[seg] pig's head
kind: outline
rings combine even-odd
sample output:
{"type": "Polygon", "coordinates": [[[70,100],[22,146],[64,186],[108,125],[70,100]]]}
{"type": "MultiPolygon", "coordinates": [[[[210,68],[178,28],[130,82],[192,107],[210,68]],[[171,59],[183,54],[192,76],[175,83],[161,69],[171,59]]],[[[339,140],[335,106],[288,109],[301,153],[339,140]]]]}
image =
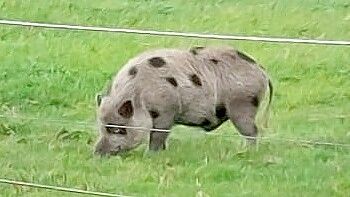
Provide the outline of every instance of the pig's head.
{"type": "Polygon", "coordinates": [[[127,128],[120,128],[112,127],[112,125],[137,127],[141,127],[149,129],[152,127],[152,120],[148,113],[145,113],[140,106],[138,110],[135,106],[132,99],[115,99],[109,96],[103,96],[99,95],[96,100],[98,108],[98,118],[100,134],[100,137],[95,147],[94,153],[98,155],[116,155],[119,153],[128,151],[135,148],[142,143],[144,139],[148,136],[148,131],[143,129],[127,128]]]}

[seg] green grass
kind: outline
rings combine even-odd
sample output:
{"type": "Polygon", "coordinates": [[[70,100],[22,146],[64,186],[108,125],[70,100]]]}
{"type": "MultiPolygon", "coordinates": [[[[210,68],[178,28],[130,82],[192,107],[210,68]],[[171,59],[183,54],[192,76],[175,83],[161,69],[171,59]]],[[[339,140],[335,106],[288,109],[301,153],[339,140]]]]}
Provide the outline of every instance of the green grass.
{"type": "MultiPolygon", "coordinates": [[[[146,146],[122,156],[105,159],[93,157],[92,148],[97,136],[97,129],[75,124],[75,120],[95,123],[95,110],[94,97],[129,58],[148,49],[167,47],[189,48],[194,45],[227,44],[249,53],[263,64],[272,78],[276,89],[269,131],[264,132],[265,136],[285,137],[344,143],[350,143],[350,47],[343,47],[204,40],[104,33],[54,30],[0,26],[0,114],[42,119],[41,121],[7,118],[0,118],[0,177],[53,185],[142,196],[347,196],[350,192],[350,149],[321,146],[303,145],[278,141],[261,141],[258,150],[245,150],[232,125],[226,124],[215,131],[220,136],[207,136],[198,129],[179,126],[169,138],[169,149],[158,154],[145,153],[146,146]],[[51,122],[46,119],[57,119],[74,122],[51,122]]],[[[167,1],[146,0],[122,1],[54,1],[38,0],[34,1],[0,0],[0,18],[50,22],[166,30],[200,32],[225,33],[328,39],[350,39],[350,3],[345,0],[280,0],[192,1],[179,0],[167,1]]],[[[71,196],[71,194],[11,186],[0,184],[0,196],[71,196]]]]}

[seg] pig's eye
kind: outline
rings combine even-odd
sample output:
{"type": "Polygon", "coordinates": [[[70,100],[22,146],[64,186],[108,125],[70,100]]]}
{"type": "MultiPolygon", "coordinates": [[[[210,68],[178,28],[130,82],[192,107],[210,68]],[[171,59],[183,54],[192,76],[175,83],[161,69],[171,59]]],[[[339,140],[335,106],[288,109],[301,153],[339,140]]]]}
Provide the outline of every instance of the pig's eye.
{"type": "Polygon", "coordinates": [[[106,126],[106,131],[111,134],[116,134],[125,135],[127,134],[126,129],[127,128],[121,128],[113,127],[113,124],[107,124],[112,126],[106,126]]]}
{"type": "Polygon", "coordinates": [[[108,133],[113,134],[118,130],[117,128],[109,126],[106,126],[105,128],[108,133]]]}
{"type": "Polygon", "coordinates": [[[125,128],[120,128],[115,132],[122,135],[126,135],[127,133],[125,128]]]}

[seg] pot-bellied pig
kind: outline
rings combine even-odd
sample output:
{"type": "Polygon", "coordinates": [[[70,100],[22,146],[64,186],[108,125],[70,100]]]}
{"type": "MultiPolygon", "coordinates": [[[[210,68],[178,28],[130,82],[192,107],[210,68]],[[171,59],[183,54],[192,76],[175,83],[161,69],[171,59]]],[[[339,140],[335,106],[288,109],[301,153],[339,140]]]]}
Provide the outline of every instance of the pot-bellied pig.
{"type": "MultiPolygon", "coordinates": [[[[178,124],[201,127],[206,131],[213,130],[229,119],[243,136],[256,137],[258,132],[255,122],[256,115],[261,102],[269,91],[269,103],[265,106],[267,110],[271,102],[272,90],[272,84],[264,69],[249,56],[233,48],[226,46],[216,47],[210,46],[208,47],[195,47],[189,50],[171,49],[161,49],[145,52],[133,58],[118,72],[106,94],[102,96],[97,96],[98,112],[98,119],[100,127],[100,138],[95,147],[95,153],[102,155],[114,155],[135,148],[145,139],[149,136],[149,149],[155,151],[165,149],[169,133],[152,131],[149,133],[142,129],[134,128],[118,128],[105,126],[113,125],[161,129],[170,129],[173,125],[178,124]]],[[[250,138],[249,140],[254,143],[255,139],[250,138]]]]}

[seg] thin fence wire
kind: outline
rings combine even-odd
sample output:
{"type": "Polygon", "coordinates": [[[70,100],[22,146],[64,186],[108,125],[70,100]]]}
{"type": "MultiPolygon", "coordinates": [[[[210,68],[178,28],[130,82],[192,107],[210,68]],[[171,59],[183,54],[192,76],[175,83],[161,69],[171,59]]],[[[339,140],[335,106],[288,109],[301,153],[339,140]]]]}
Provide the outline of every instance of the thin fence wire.
{"type": "Polygon", "coordinates": [[[63,192],[74,193],[79,194],[96,196],[109,197],[133,197],[119,194],[106,193],[102,192],[97,192],[84,190],[72,188],[63,187],[47,185],[39,184],[28,182],[17,181],[0,178],[0,183],[5,184],[7,184],[17,186],[22,186],[34,188],[50,190],[58,191],[63,192]]]}
{"type": "Polygon", "coordinates": [[[54,29],[75,30],[89,31],[106,32],[120,33],[131,34],[138,34],[160,36],[165,36],[195,38],[209,39],[224,40],[235,40],[250,41],[261,42],[284,43],[296,43],[303,44],[326,45],[350,46],[350,41],[346,40],[326,40],[308,39],[292,38],[274,37],[266,36],[268,37],[250,36],[231,35],[209,34],[198,33],[180,32],[168,31],[146,30],[139,29],[119,28],[102,27],[92,26],[70,25],[66,24],[62,24],[44,23],[24,21],[12,20],[6,20],[2,19],[4,20],[0,20],[0,24],[5,25],[21,26],[30,27],[37,27],[54,29]]]}
{"type": "MultiPolygon", "coordinates": [[[[333,142],[319,141],[309,140],[294,138],[288,138],[272,136],[265,136],[267,137],[261,136],[256,137],[244,136],[240,134],[239,134],[235,136],[238,136],[247,139],[253,139],[269,141],[277,141],[290,143],[299,144],[303,144],[325,146],[329,146],[346,148],[350,148],[350,144],[333,142]]],[[[211,135],[225,137],[234,137],[230,135],[223,135],[215,133],[211,133],[213,134],[208,134],[206,135],[211,135]]]]}
{"type": "MultiPolygon", "coordinates": [[[[316,145],[329,146],[346,148],[350,148],[350,144],[345,143],[331,142],[311,140],[306,139],[290,138],[286,137],[266,136],[258,136],[254,137],[241,135],[239,132],[238,134],[226,135],[217,133],[207,132],[205,133],[207,136],[211,136],[227,138],[235,138],[239,137],[245,139],[267,140],[272,141],[278,141],[291,143],[302,144],[316,145]]],[[[120,125],[110,124],[100,125],[87,122],[79,121],[72,121],[52,119],[45,119],[33,117],[29,117],[13,116],[0,115],[0,119],[10,119],[8,118],[35,121],[39,121],[40,123],[49,122],[53,122],[63,124],[67,124],[83,126],[91,128],[96,129],[97,126],[101,126],[113,128],[135,129],[139,132],[147,132],[151,131],[156,132],[171,133],[171,130],[165,129],[159,129],[140,127],[120,125]]]]}

